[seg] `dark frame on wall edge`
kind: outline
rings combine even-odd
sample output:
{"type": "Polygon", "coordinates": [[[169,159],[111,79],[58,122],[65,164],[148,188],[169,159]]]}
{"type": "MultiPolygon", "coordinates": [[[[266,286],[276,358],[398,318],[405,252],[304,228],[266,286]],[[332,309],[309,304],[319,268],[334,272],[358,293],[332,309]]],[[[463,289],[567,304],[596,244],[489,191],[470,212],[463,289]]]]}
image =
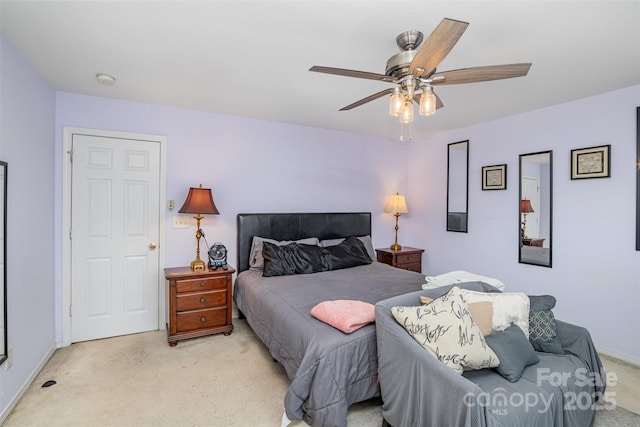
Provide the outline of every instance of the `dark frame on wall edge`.
{"type": "Polygon", "coordinates": [[[636,191],[636,251],[640,251],[640,107],[637,107],[637,138],[636,142],[637,146],[636,165],[637,174],[636,191]]]}

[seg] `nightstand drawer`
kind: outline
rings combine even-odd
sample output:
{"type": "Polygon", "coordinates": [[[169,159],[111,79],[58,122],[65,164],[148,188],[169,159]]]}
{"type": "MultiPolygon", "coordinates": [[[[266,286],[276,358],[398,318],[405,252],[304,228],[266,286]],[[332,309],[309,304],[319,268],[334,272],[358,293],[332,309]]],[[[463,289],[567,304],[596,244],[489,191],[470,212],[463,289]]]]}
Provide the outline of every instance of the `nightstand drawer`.
{"type": "Polygon", "coordinates": [[[219,277],[211,278],[203,278],[180,280],[176,281],[176,293],[188,292],[201,291],[206,291],[222,289],[226,289],[227,283],[227,278],[223,276],[219,277]]]}
{"type": "Polygon", "coordinates": [[[226,289],[220,291],[197,293],[193,293],[178,295],[176,297],[176,309],[178,312],[201,309],[220,307],[225,306],[227,297],[226,289]]]}
{"type": "Polygon", "coordinates": [[[418,263],[421,261],[421,254],[398,254],[396,257],[396,264],[400,267],[404,267],[403,264],[407,264],[418,263]]]}
{"type": "Polygon", "coordinates": [[[189,312],[177,313],[176,320],[176,328],[177,332],[181,332],[206,328],[224,325],[226,322],[227,310],[225,306],[221,308],[216,308],[212,309],[191,311],[189,312]]]}
{"type": "Polygon", "coordinates": [[[421,264],[422,263],[418,262],[417,263],[403,264],[399,264],[395,267],[402,269],[421,273],[421,264]]]}

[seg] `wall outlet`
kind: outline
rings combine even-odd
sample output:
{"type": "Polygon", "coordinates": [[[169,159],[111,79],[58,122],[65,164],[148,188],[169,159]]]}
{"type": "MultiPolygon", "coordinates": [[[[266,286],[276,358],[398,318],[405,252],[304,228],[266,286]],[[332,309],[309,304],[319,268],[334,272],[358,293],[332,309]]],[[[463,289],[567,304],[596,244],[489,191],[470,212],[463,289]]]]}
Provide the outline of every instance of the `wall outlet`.
{"type": "Polygon", "coordinates": [[[172,220],[172,224],[173,228],[189,228],[190,226],[190,218],[187,216],[174,216],[172,220]]]}

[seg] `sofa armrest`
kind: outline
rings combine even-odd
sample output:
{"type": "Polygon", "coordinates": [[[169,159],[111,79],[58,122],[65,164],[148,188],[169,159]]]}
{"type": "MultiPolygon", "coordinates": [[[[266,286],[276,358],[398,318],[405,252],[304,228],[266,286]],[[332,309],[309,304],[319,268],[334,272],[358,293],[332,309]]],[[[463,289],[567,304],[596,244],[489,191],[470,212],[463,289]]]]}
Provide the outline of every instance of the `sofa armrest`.
{"type": "Polygon", "coordinates": [[[466,395],[468,400],[478,395],[481,391],[479,387],[439,361],[436,357],[420,346],[394,319],[388,306],[384,302],[376,304],[376,328],[378,351],[378,375],[383,403],[383,417],[393,426],[449,425],[462,426],[480,426],[485,425],[483,411],[478,405],[464,405],[466,395]]]}
{"type": "Polygon", "coordinates": [[[604,393],[606,386],[606,373],[593,343],[589,332],[586,328],[561,321],[556,319],[556,332],[565,352],[572,354],[581,359],[587,365],[589,378],[593,379],[595,383],[595,392],[604,393]]]}

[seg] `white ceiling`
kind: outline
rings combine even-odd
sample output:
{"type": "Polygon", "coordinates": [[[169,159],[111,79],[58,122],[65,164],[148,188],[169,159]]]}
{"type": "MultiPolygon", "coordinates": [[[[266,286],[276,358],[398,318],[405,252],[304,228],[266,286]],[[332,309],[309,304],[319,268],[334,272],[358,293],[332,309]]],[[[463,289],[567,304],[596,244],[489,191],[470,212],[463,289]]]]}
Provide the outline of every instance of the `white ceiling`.
{"type": "Polygon", "coordinates": [[[0,1],[0,30],[58,91],[143,102],[397,139],[401,128],[396,118],[389,117],[386,96],[349,111],[337,111],[344,106],[390,86],[390,83],[308,72],[312,64],[384,74],[386,60],[399,51],[394,41],[398,34],[409,29],[421,30],[427,37],[444,16],[471,23],[456,46],[438,67],[439,71],[485,65],[533,62],[528,76],[514,79],[435,88],[445,106],[433,117],[416,116],[412,130],[414,139],[629,86],[640,84],[640,1],[237,1],[0,1]],[[114,87],[96,84],[95,73],[109,73],[118,79],[114,87]]]}

